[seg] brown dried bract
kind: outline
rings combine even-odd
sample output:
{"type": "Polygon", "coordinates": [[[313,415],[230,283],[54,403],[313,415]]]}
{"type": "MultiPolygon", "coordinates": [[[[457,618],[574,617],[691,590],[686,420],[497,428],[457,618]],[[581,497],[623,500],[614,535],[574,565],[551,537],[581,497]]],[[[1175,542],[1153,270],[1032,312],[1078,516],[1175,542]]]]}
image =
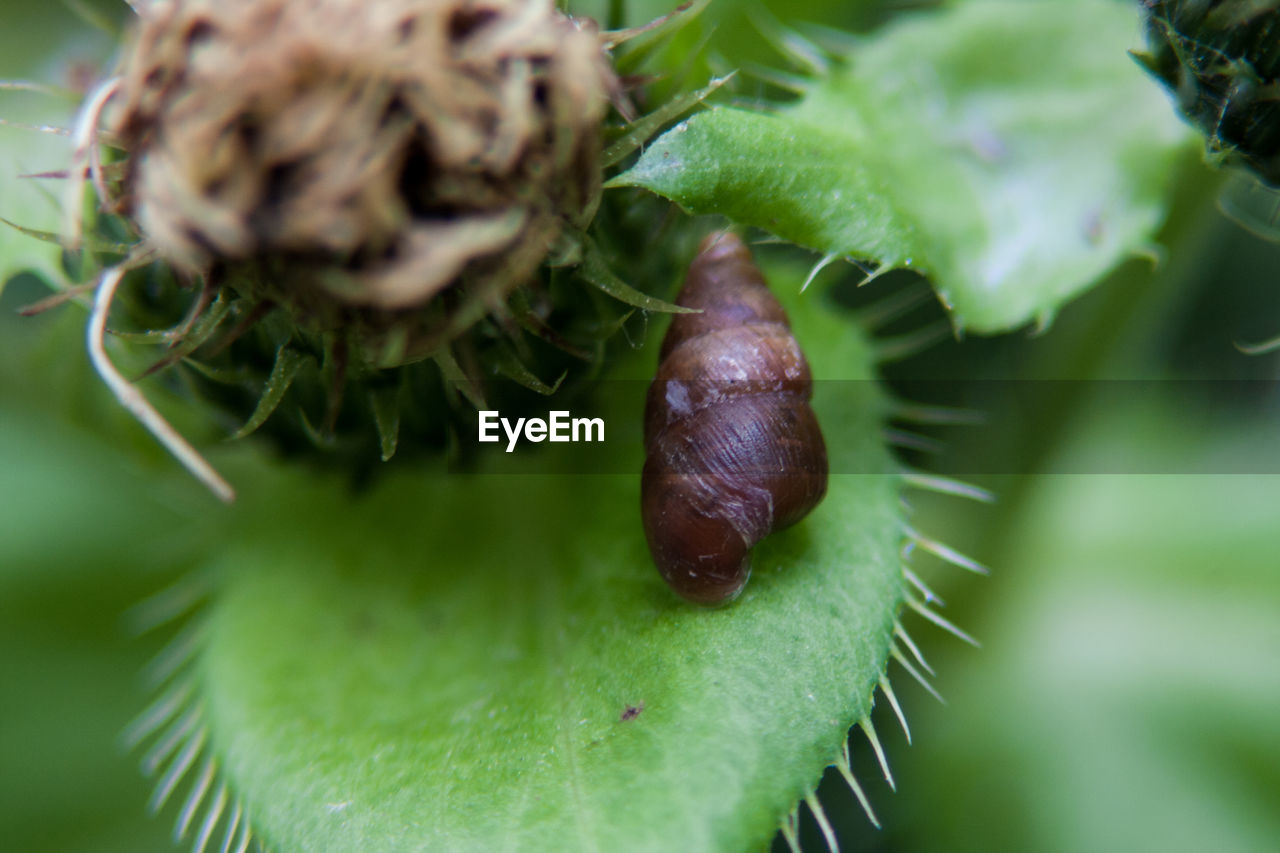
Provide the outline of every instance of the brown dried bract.
{"type": "Polygon", "coordinates": [[[342,328],[356,311],[364,321],[421,306],[452,285],[463,283],[493,305],[532,275],[566,222],[590,209],[599,193],[599,130],[615,80],[594,24],[567,18],[548,0],[187,0],[143,5],[111,121],[129,156],[118,204],[166,260],[188,271],[230,270],[258,296],[281,304],[314,328],[342,328]]]}

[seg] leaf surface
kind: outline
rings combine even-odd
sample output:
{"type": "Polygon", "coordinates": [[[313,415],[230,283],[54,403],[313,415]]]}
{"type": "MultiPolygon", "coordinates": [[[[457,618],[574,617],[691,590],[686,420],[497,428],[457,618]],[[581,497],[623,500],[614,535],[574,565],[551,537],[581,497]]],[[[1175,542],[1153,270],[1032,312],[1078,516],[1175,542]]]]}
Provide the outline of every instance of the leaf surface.
{"type": "Polygon", "coordinates": [[[1137,6],[1105,0],[976,0],[905,18],[859,44],[827,75],[815,80],[798,102],[766,112],[724,107],[700,113],[663,135],[614,186],[643,186],[696,213],[720,213],[822,252],[921,271],[930,278],[958,328],[991,333],[1049,320],[1059,307],[1128,257],[1145,253],[1163,217],[1178,157],[1189,149],[1190,134],[1126,52],[1139,31],[1137,6]]]}
{"type": "MultiPolygon", "coordinates": [[[[819,387],[817,407],[839,472],[824,503],[805,521],[757,546],[753,578],[737,603],[715,610],[687,605],[666,589],[650,562],[639,522],[639,456],[635,475],[403,475],[358,495],[294,477],[246,497],[234,534],[218,561],[225,587],[207,616],[208,644],[196,664],[214,755],[252,812],[255,829],[277,850],[741,850],[767,843],[783,816],[837,758],[849,726],[868,712],[901,598],[899,480],[880,439],[881,400],[875,382],[850,380],[819,387]]],[[[790,311],[818,376],[863,381],[872,375],[868,345],[812,293],[791,299],[790,311]]],[[[783,289],[798,290],[798,274],[783,289]]]]}

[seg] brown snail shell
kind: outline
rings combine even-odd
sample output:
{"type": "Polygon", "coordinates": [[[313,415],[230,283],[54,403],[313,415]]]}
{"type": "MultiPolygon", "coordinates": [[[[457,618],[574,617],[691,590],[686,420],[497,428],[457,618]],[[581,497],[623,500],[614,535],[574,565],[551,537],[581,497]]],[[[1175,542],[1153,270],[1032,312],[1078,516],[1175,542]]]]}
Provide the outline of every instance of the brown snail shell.
{"type": "Polygon", "coordinates": [[[658,372],[648,392],[645,411],[646,458],[641,485],[642,521],[652,556],[663,578],[682,597],[701,604],[719,604],[736,598],[749,578],[751,549],[762,537],[799,521],[819,503],[826,492],[828,465],[824,440],[809,401],[812,394],[812,376],[782,308],[768,288],[742,239],[729,232],[718,232],[704,239],[676,302],[682,306],[701,309],[701,313],[676,315],[662,344],[658,372]]]}

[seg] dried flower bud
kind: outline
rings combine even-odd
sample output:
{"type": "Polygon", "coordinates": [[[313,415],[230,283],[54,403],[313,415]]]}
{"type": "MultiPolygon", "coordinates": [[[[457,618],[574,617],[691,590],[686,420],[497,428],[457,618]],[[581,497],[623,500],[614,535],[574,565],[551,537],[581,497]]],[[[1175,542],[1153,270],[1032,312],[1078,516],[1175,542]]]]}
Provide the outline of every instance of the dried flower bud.
{"type": "Polygon", "coordinates": [[[118,203],[164,260],[195,273],[223,272],[235,287],[284,307],[307,329],[353,331],[357,342],[375,346],[393,333],[425,342],[461,333],[468,324],[442,310],[427,321],[416,310],[450,287],[464,286],[469,298],[490,309],[533,274],[565,224],[592,207],[599,191],[599,129],[615,79],[593,24],[567,18],[546,0],[173,0],[143,4],[111,122],[129,157],[118,203]]]}

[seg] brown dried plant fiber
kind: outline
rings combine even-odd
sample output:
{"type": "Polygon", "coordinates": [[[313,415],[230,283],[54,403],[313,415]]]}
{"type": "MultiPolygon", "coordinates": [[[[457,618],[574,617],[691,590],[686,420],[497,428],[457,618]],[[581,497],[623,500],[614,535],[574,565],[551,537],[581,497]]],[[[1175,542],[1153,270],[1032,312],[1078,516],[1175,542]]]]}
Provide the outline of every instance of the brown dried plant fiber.
{"type": "Polygon", "coordinates": [[[257,297],[283,305],[314,330],[342,328],[354,315],[365,326],[383,327],[457,284],[496,308],[512,289],[529,280],[564,227],[590,210],[599,192],[599,130],[615,80],[593,24],[567,18],[548,0],[173,0],[143,5],[111,121],[128,155],[118,208],[134,219],[148,244],[178,268],[203,275],[216,271],[257,297]]]}

